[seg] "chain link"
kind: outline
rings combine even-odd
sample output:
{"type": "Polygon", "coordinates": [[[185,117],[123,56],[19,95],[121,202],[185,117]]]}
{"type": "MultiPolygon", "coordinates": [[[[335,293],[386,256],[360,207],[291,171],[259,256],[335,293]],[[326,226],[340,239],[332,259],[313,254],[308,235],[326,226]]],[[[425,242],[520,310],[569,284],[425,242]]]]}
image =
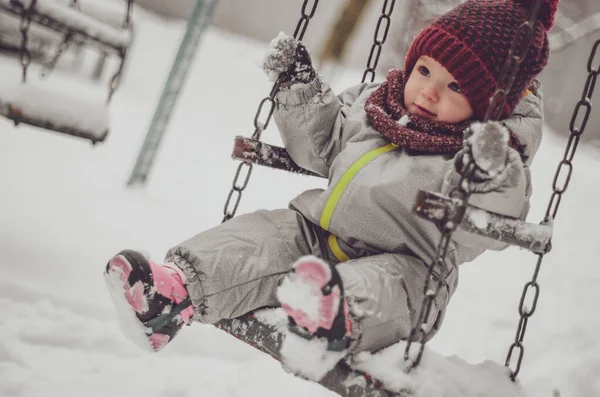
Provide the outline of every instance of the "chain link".
{"type": "MultiPolygon", "coordinates": [[[[426,326],[435,300],[444,283],[446,268],[445,261],[452,234],[458,225],[454,223],[448,223],[440,226],[442,233],[435,257],[428,269],[429,275],[424,286],[424,301],[416,324],[411,330],[404,354],[405,366],[407,373],[419,364],[430,330],[426,326]],[[416,358],[410,358],[410,351],[413,341],[421,344],[416,358]],[[440,270],[440,276],[434,275],[434,269],[440,270]]],[[[553,182],[553,193],[550,199],[544,222],[550,222],[555,218],[562,196],[568,187],[573,170],[572,161],[581,135],[584,130],[591,113],[591,100],[600,66],[593,67],[597,50],[600,45],[599,39],[594,45],[587,64],[588,75],[581,99],[576,105],[570,124],[570,135],[563,159],[560,163],[553,182]],[[559,187],[558,182],[564,166],[568,168],[563,185],[559,187]],[[583,119],[577,128],[575,124],[582,108],[586,108],[583,119]]],[[[533,37],[533,28],[537,20],[537,15],[543,0],[537,0],[528,21],[521,25],[514,39],[501,75],[498,87],[490,100],[484,121],[495,120],[499,117],[519,67],[526,54],[533,37]]],[[[514,342],[509,347],[505,365],[510,368],[514,351],[518,351],[517,365],[511,372],[510,378],[514,381],[519,372],[524,354],[524,347],[523,343],[529,318],[535,313],[540,292],[540,288],[537,279],[545,253],[538,254],[538,259],[532,280],[525,284],[519,305],[520,320],[517,329],[514,342]],[[532,289],[534,294],[530,308],[525,304],[532,289]]],[[[375,71],[381,52],[382,45],[386,40],[390,24],[390,17],[395,1],[392,0],[388,11],[388,0],[386,0],[377,26],[362,83],[366,81],[367,75],[371,75],[371,82],[374,81],[375,71]],[[382,26],[384,30],[380,37],[382,26]]],[[[240,162],[224,207],[224,222],[234,217],[238,207],[244,190],[248,184],[253,165],[240,162]],[[248,168],[243,183],[238,185],[243,166],[248,168]],[[235,194],[234,207],[230,205],[235,194]]],[[[254,120],[255,131],[252,138],[259,139],[262,132],[268,125],[274,109],[274,97],[278,90],[278,82],[276,82],[269,96],[261,101],[254,120]],[[268,102],[270,106],[265,121],[259,122],[263,107],[268,102]]],[[[468,182],[475,168],[474,161],[470,160],[465,169],[458,184],[451,193],[451,197],[458,200],[459,207],[465,208],[469,197],[468,182]]],[[[308,0],[304,0],[302,14],[293,36],[301,40],[316,9],[319,0],[314,1],[310,13],[306,12],[308,0]]]]}
{"type": "MultiPolygon", "coordinates": [[[[587,63],[588,74],[581,97],[574,109],[569,128],[570,134],[564,154],[563,159],[559,162],[552,185],[553,192],[550,199],[543,222],[549,223],[554,221],[563,195],[567,190],[573,171],[573,160],[580,138],[584,131],[592,109],[591,101],[593,94],[597,77],[600,72],[600,64],[593,68],[596,52],[600,44],[600,39],[595,42],[587,63]],[[575,124],[578,119],[582,119],[580,124],[575,124]],[[582,108],[586,112],[581,116],[582,108]],[[559,184],[560,179],[563,183],[559,184]]],[[[514,381],[520,370],[524,352],[523,341],[528,318],[532,315],[535,310],[540,291],[537,279],[545,253],[538,254],[538,259],[532,280],[526,283],[522,295],[519,306],[519,312],[520,318],[514,342],[510,345],[505,365],[510,368],[514,349],[519,350],[516,366],[511,371],[510,377],[514,381]],[[524,304],[532,287],[534,291],[534,295],[531,308],[527,309],[524,304]]]]}
{"type": "Polygon", "coordinates": [[[499,118],[506,101],[506,95],[509,93],[521,63],[525,57],[532,41],[538,12],[542,4],[542,0],[537,0],[532,10],[528,21],[524,22],[519,28],[514,38],[508,53],[506,62],[500,75],[498,87],[496,91],[491,98],[489,106],[483,121],[496,120],[499,118]]]}
{"type": "MultiPolygon", "coordinates": [[[[434,269],[438,264],[443,263],[450,241],[450,233],[443,233],[438,248],[435,259],[429,267],[429,275],[425,283],[423,292],[424,296],[424,300],[417,321],[418,326],[412,328],[409,336],[404,354],[405,367],[407,372],[416,366],[420,362],[430,330],[427,329],[426,325],[431,314],[431,310],[436,297],[443,286],[445,277],[445,270],[437,277],[433,274],[434,269]],[[414,359],[410,357],[410,350],[413,342],[419,343],[419,349],[417,355],[414,359]],[[434,283],[434,288],[431,287],[434,283]]],[[[442,265],[440,268],[444,268],[442,265]]]]}
{"type": "MultiPolygon", "coordinates": [[[[422,304],[419,316],[408,337],[404,353],[405,371],[408,373],[420,363],[428,337],[432,330],[427,328],[427,324],[430,317],[431,311],[433,304],[445,282],[447,266],[445,262],[453,231],[457,228],[459,223],[453,222],[447,222],[439,226],[442,232],[435,256],[428,268],[428,277],[424,286],[424,300],[422,304]],[[419,349],[415,357],[411,357],[411,347],[414,342],[419,343],[419,349]],[[431,289],[432,280],[436,282],[435,289],[431,289]],[[435,268],[440,274],[435,276],[435,268]]],[[[475,169],[475,164],[471,159],[465,167],[464,171],[457,184],[450,192],[450,197],[462,204],[458,207],[465,209],[469,194],[467,182],[475,169]]]]}
{"type": "MultiPolygon", "coordinates": [[[[429,276],[425,284],[424,299],[419,316],[409,335],[404,353],[405,371],[409,372],[418,365],[421,360],[427,338],[432,330],[427,328],[427,324],[432,305],[446,276],[447,266],[445,262],[452,234],[459,224],[455,222],[440,225],[441,235],[435,257],[428,268],[429,276]],[[420,346],[416,356],[412,359],[410,350],[413,342],[418,342],[420,346]],[[439,271],[436,289],[430,290],[431,279],[435,278],[434,269],[439,271]]],[[[495,120],[499,117],[506,100],[506,96],[510,91],[520,64],[524,58],[532,39],[538,11],[543,0],[537,0],[528,21],[521,25],[511,45],[500,77],[498,86],[491,98],[484,121],[495,120]]],[[[458,183],[450,193],[450,197],[454,199],[460,209],[464,212],[470,195],[469,182],[475,169],[475,162],[471,158],[464,170],[458,183]]],[[[522,358],[524,350],[522,344],[527,318],[534,312],[523,309],[519,312],[526,314],[525,319],[517,334],[519,353],[519,363],[522,358]]],[[[536,295],[534,301],[536,305],[540,287],[535,283],[536,295]]],[[[517,347],[512,347],[510,354],[517,347]]]]}
{"type": "Polygon", "coordinates": [[[121,54],[121,61],[117,70],[113,76],[111,78],[109,84],[109,92],[107,98],[107,102],[108,104],[111,100],[114,94],[119,87],[121,83],[121,79],[124,68],[125,60],[125,54],[121,54]]]}
{"type": "Polygon", "coordinates": [[[247,163],[241,162],[238,167],[234,178],[232,183],[232,187],[228,195],[224,208],[224,217],[222,223],[232,218],[233,218],[241,200],[243,191],[245,190],[249,182],[253,168],[251,163],[248,167],[247,163]],[[246,171],[246,174],[241,185],[239,185],[240,175],[242,175],[242,171],[245,167],[246,171]],[[230,205],[234,196],[235,194],[235,199],[232,210],[230,210],[230,205]]]}
{"type": "MultiPolygon", "coordinates": [[[[70,45],[73,35],[73,31],[68,31],[65,35],[54,56],[42,69],[41,72],[42,77],[47,77],[55,68],[58,61],[63,53],[67,50],[70,45]]],[[[81,11],[81,6],[77,0],[71,0],[69,3],[69,7],[77,11],[81,11]]]]}
{"type": "Polygon", "coordinates": [[[63,40],[59,46],[57,51],[53,57],[43,68],[41,72],[42,77],[47,77],[54,69],[59,59],[64,52],[68,48],[73,37],[73,33],[74,32],[70,31],[65,35],[63,40]]]}
{"type": "MultiPolygon", "coordinates": [[[[126,49],[122,49],[120,52],[121,61],[117,70],[110,80],[109,85],[109,91],[107,99],[107,103],[110,102],[115,92],[119,87],[121,83],[121,79],[126,59],[127,51],[126,49]]],[[[127,0],[127,2],[124,20],[122,26],[123,29],[132,32],[131,25],[132,20],[133,4],[133,0],[127,0]]]]}
{"type": "MultiPolygon", "coordinates": [[[[373,81],[375,76],[375,71],[381,52],[382,46],[386,39],[389,31],[390,23],[390,17],[396,0],[385,0],[383,7],[382,14],[378,20],[374,36],[374,43],[371,49],[366,70],[363,76],[362,82],[364,82],[368,73],[371,73],[371,81],[373,81]]],[[[224,208],[222,223],[234,217],[240,202],[243,191],[247,185],[253,167],[253,163],[241,163],[238,167],[233,183],[233,186],[228,195],[224,208]],[[246,178],[242,188],[236,188],[238,179],[241,173],[242,167],[247,167],[246,178]]],[[[274,112],[275,106],[275,96],[279,90],[280,83],[278,80],[273,86],[269,96],[262,99],[255,114],[254,123],[255,130],[252,136],[253,139],[260,140],[262,133],[268,126],[274,112]],[[266,111],[263,110],[267,107],[266,111]]],[[[307,29],[310,20],[314,17],[318,4],[318,0],[314,0],[311,2],[304,0],[301,10],[301,16],[297,24],[293,34],[294,38],[300,41],[302,40],[307,29]]]]}
{"type": "Polygon", "coordinates": [[[295,29],[293,35],[297,40],[302,41],[307,28],[310,21],[314,15],[318,4],[318,0],[313,1],[311,7],[310,12],[306,12],[307,8],[308,0],[305,0],[302,6],[301,11],[301,17],[297,24],[295,29]]]}
{"type": "Polygon", "coordinates": [[[395,0],[385,0],[382,9],[382,13],[378,19],[374,35],[373,44],[372,44],[367,62],[367,66],[362,78],[361,83],[364,83],[370,74],[370,82],[373,82],[375,78],[376,69],[382,50],[383,45],[387,38],[391,22],[390,18],[395,4],[395,0]]]}
{"type": "MultiPolygon", "coordinates": [[[[224,206],[222,223],[227,221],[234,217],[236,213],[244,191],[248,184],[253,168],[253,163],[241,162],[238,167],[232,183],[232,187],[228,195],[224,206]],[[246,169],[245,176],[241,185],[239,183],[243,168],[246,169]]],[[[253,123],[255,128],[252,138],[257,140],[261,139],[262,132],[267,128],[273,115],[275,108],[275,96],[279,90],[281,81],[277,80],[274,84],[268,97],[263,98],[259,104],[253,123]],[[266,112],[262,109],[267,108],[266,112]]],[[[315,14],[318,4],[318,0],[308,1],[310,0],[304,0],[301,10],[301,16],[294,32],[294,38],[300,41],[302,40],[311,19],[315,14]]]]}
{"type": "Polygon", "coordinates": [[[124,20],[122,26],[123,29],[129,29],[131,25],[133,8],[133,0],[127,0],[127,7],[124,20]]]}
{"type": "MultiPolygon", "coordinates": [[[[32,58],[28,46],[28,34],[31,22],[31,16],[35,9],[37,0],[31,0],[29,7],[24,7],[22,3],[17,1],[10,3],[14,6],[20,7],[21,19],[19,26],[22,38],[20,53],[20,61],[22,68],[22,82],[26,81],[28,67],[30,66],[32,58]]],[[[68,47],[73,37],[73,33],[69,32],[65,36],[54,57],[41,71],[42,76],[47,76],[54,68],[58,60],[62,54],[68,47]]],[[[110,102],[114,93],[119,87],[124,66],[126,54],[126,50],[121,50],[121,62],[118,69],[109,81],[109,92],[107,102],[110,102]]],[[[127,0],[127,6],[123,23],[123,29],[130,29],[131,25],[133,8],[133,0],[127,0]]],[[[80,11],[80,5],[77,0],[71,0],[69,6],[80,11]]]]}
{"type": "MultiPolygon", "coordinates": [[[[278,90],[277,90],[268,97],[265,97],[260,103],[256,114],[254,120],[254,124],[255,130],[252,136],[253,140],[254,139],[260,140],[261,135],[263,131],[267,128],[274,112],[275,106],[274,96],[278,90]],[[263,113],[263,107],[268,103],[269,105],[268,112],[264,121],[260,121],[260,118],[263,113]]],[[[275,86],[278,87],[277,83],[275,86]]]]}
{"type": "Polygon", "coordinates": [[[27,76],[27,71],[32,59],[31,54],[28,48],[28,43],[29,39],[28,35],[31,22],[31,14],[33,13],[36,6],[37,0],[32,0],[27,8],[20,2],[15,2],[10,4],[20,8],[21,19],[20,22],[19,27],[22,38],[20,52],[20,62],[22,69],[22,83],[26,82],[27,76]]]}

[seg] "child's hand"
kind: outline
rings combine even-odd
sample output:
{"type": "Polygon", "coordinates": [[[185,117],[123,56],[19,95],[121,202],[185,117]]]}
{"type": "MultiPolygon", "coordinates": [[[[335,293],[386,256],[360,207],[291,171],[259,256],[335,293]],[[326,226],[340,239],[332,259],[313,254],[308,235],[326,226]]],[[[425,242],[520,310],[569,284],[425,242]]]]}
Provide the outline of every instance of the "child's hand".
{"type": "Polygon", "coordinates": [[[281,82],[284,87],[288,87],[296,83],[308,83],[315,79],[316,73],[312,65],[311,59],[306,48],[303,43],[290,36],[281,33],[270,43],[270,49],[265,56],[263,63],[263,69],[272,81],[276,81],[281,75],[281,82]]]}
{"type": "Polygon", "coordinates": [[[486,179],[492,179],[504,169],[507,163],[509,132],[505,127],[496,122],[487,122],[485,123],[474,123],[464,132],[464,144],[470,149],[470,153],[479,170],[486,175],[486,179]]]}
{"type": "Polygon", "coordinates": [[[516,184],[521,173],[522,163],[520,157],[516,151],[510,149],[508,145],[509,133],[505,127],[497,122],[473,123],[464,133],[464,147],[455,157],[455,168],[461,175],[471,158],[476,166],[471,178],[471,190],[479,192],[489,191],[505,186],[510,186],[516,184]]]}

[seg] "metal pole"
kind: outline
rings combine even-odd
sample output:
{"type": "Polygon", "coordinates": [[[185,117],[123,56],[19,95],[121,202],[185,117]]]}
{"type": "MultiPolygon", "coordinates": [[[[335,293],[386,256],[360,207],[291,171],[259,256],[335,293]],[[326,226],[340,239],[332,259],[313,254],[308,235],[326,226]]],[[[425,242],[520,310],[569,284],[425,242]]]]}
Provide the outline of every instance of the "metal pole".
{"type": "Polygon", "coordinates": [[[133,169],[127,185],[145,184],[159,146],[183,84],[188,74],[189,69],[197,49],[200,38],[205,29],[209,25],[217,0],[197,0],[193,9],[188,19],[186,31],[179,48],[149,128],[133,169]]]}

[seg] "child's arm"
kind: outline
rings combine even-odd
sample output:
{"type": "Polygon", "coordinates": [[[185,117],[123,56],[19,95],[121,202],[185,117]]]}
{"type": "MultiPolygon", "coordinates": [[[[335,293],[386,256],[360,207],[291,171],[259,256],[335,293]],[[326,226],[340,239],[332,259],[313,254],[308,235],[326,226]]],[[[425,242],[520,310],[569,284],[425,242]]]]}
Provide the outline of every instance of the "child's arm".
{"type": "Polygon", "coordinates": [[[347,112],[354,101],[370,84],[363,84],[351,88],[336,96],[328,85],[319,78],[313,69],[310,57],[304,45],[292,37],[281,34],[271,44],[272,49],[265,58],[263,69],[274,80],[281,77],[282,89],[277,93],[274,117],[285,146],[293,160],[300,166],[324,176],[328,175],[330,165],[350,136],[343,134],[347,112]]]}
{"type": "MultiPolygon", "coordinates": [[[[499,214],[515,218],[524,219],[529,209],[528,201],[530,195],[529,176],[518,152],[508,146],[509,131],[502,124],[496,122],[476,123],[465,131],[464,148],[455,155],[455,169],[448,172],[441,193],[448,194],[452,188],[458,184],[468,162],[472,159],[476,165],[470,181],[464,181],[472,192],[469,199],[469,204],[499,214]]],[[[488,238],[466,233],[458,229],[453,235],[453,240],[462,245],[474,248],[481,248],[497,250],[503,249],[508,245],[488,238]]]]}
{"type": "MultiPolygon", "coordinates": [[[[542,92],[538,81],[533,82],[530,93],[523,98],[508,119],[501,120],[500,124],[516,135],[520,142],[519,152],[505,146],[507,150],[505,173],[502,173],[498,176],[508,176],[504,179],[495,178],[503,183],[494,188],[489,183],[476,183],[471,187],[478,191],[473,193],[469,203],[493,212],[518,218],[524,220],[529,210],[529,201],[532,192],[529,166],[541,143],[543,128],[542,92]]],[[[504,249],[507,245],[487,238],[466,233],[459,229],[453,235],[453,241],[466,246],[497,250],[504,249]]],[[[441,193],[448,194],[451,188],[457,185],[460,175],[452,169],[447,175],[441,193]]],[[[462,157],[468,146],[456,155],[455,162],[459,170],[462,163],[462,157]]]]}
{"type": "Polygon", "coordinates": [[[543,125],[543,116],[542,95],[539,83],[532,84],[530,93],[523,98],[516,107],[510,117],[500,122],[519,139],[520,145],[520,151],[525,165],[529,167],[533,158],[539,147],[542,139],[543,125]]]}

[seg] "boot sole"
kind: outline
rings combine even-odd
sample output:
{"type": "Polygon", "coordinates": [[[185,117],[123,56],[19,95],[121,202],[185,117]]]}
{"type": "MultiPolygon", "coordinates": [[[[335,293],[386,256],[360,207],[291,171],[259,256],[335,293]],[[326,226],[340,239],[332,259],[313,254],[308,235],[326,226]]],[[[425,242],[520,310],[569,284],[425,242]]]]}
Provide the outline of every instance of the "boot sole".
{"type": "Polygon", "coordinates": [[[327,295],[323,291],[324,287],[330,282],[332,273],[328,264],[315,257],[309,257],[301,259],[293,265],[294,272],[286,277],[279,288],[277,294],[282,307],[286,313],[294,322],[297,326],[307,329],[312,335],[320,328],[330,328],[336,316],[336,310],[339,305],[340,297],[340,290],[336,285],[327,295]]]}
{"type": "Polygon", "coordinates": [[[153,281],[151,269],[145,258],[135,251],[122,251],[108,262],[104,275],[105,282],[117,313],[117,319],[120,327],[127,337],[144,350],[157,351],[163,348],[168,343],[170,336],[160,333],[155,333],[144,325],[147,320],[150,299],[154,293],[152,289],[153,281]]]}

